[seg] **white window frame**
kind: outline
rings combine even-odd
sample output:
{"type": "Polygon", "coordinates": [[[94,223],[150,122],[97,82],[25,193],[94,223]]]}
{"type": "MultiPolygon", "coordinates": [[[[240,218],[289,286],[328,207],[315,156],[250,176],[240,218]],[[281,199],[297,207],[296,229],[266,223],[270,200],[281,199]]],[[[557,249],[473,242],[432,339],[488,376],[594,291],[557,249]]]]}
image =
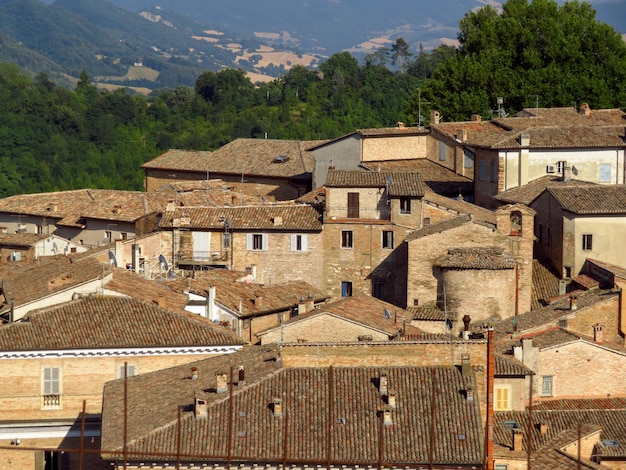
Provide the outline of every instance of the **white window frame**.
{"type": "MultiPolygon", "coordinates": [[[[137,366],[133,364],[128,364],[128,372],[127,377],[131,377],[137,375],[137,366]]],[[[120,379],[124,379],[124,374],[125,366],[126,365],[122,364],[117,366],[117,378],[120,379]]]]}
{"type": "Polygon", "coordinates": [[[581,246],[583,251],[592,251],[593,247],[593,234],[582,234],[582,242],[581,246]]]}
{"type": "Polygon", "coordinates": [[[554,375],[548,375],[546,376],[542,376],[541,389],[541,397],[550,397],[554,396],[554,375]]]}
{"type": "Polygon", "coordinates": [[[300,252],[308,252],[308,239],[307,234],[291,234],[291,251],[300,252]]]}
{"type": "Polygon", "coordinates": [[[62,379],[61,368],[57,366],[49,366],[47,367],[42,367],[41,378],[41,387],[43,403],[43,409],[57,409],[61,408],[61,393],[62,379]]]}
{"type": "Polygon", "coordinates": [[[268,235],[263,233],[250,233],[246,235],[246,243],[248,251],[268,251],[268,235]],[[261,243],[261,248],[255,248],[255,242],[254,244],[255,237],[260,237],[261,243]]]}

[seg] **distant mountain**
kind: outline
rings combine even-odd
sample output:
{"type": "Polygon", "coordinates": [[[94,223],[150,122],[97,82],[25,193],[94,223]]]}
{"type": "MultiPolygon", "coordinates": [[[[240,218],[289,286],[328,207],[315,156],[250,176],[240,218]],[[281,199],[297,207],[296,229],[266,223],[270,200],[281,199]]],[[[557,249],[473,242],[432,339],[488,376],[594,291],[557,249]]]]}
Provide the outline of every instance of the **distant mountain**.
{"type": "MultiPolygon", "coordinates": [[[[245,0],[0,0],[0,60],[13,62],[34,73],[45,72],[57,81],[74,81],[83,69],[95,80],[102,84],[131,87],[146,91],[159,88],[193,84],[202,71],[233,67],[243,68],[255,80],[279,75],[295,64],[314,66],[334,53],[346,50],[360,57],[383,46],[390,47],[397,37],[403,37],[415,52],[421,43],[427,51],[443,43],[452,44],[456,42],[459,20],[470,10],[487,4],[500,5],[496,0],[441,0],[434,2],[395,0],[268,0],[261,2],[245,0]]],[[[609,22],[619,31],[626,31],[626,0],[595,0],[598,20],[609,22]]]]}

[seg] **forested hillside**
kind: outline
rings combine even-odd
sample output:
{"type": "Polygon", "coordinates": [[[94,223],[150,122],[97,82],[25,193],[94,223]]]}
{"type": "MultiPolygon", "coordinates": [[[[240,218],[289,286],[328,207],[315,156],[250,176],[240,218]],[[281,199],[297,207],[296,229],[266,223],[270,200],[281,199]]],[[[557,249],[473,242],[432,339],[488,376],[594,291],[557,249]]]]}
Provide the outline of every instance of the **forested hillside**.
{"type": "Polygon", "coordinates": [[[409,125],[428,124],[429,109],[438,109],[446,120],[465,120],[477,112],[487,119],[492,117],[500,96],[509,114],[527,107],[573,106],[585,101],[593,108],[626,108],[626,45],[612,28],[596,21],[590,5],[571,2],[561,7],[553,0],[509,0],[501,13],[489,7],[467,14],[461,22],[461,47],[441,46],[429,53],[422,50],[412,51],[401,37],[388,49],[384,47],[367,56],[362,64],[348,52],[334,54],[314,71],[297,65],[273,82],[253,86],[243,70],[228,69],[200,72],[193,85],[160,90],[147,97],[131,94],[122,89],[112,92],[99,90],[84,71],[74,90],[59,86],[43,73],[33,77],[12,63],[0,63],[0,195],[85,188],[142,189],[141,164],[172,148],[213,150],[239,137],[306,140],[333,138],[360,128],[394,126],[399,120],[409,125]]]}

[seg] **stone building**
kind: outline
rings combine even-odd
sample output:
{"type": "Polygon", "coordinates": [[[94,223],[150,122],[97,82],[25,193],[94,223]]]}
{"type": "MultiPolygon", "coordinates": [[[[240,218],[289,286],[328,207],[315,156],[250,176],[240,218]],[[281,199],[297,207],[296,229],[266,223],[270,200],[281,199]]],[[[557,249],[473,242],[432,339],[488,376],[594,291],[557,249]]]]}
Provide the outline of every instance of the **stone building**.
{"type": "Polygon", "coordinates": [[[323,235],[325,258],[324,263],[326,290],[334,298],[351,296],[357,294],[370,294],[377,298],[399,305],[403,304],[405,296],[406,262],[406,251],[402,241],[411,228],[420,227],[422,223],[422,199],[425,191],[418,173],[384,173],[365,171],[349,171],[335,170],[329,172],[326,184],[326,192],[323,235]]]}
{"type": "Polygon", "coordinates": [[[530,310],[532,294],[532,267],[533,225],[534,210],[521,205],[509,205],[498,209],[495,213],[476,212],[467,214],[460,214],[452,218],[414,230],[404,239],[408,255],[408,268],[406,305],[411,307],[436,306],[451,313],[451,319],[455,322],[455,333],[461,330],[459,311],[475,312],[469,316],[493,320],[509,317],[530,310]],[[453,293],[456,312],[451,312],[447,307],[447,292],[453,293]],[[452,262],[450,256],[458,258],[457,269],[446,267],[452,262]],[[488,257],[482,247],[494,247],[488,257]],[[481,264],[490,257],[492,266],[481,264]],[[471,291],[473,295],[462,295],[471,291]],[[477,267],[486,268],[477,271],[477,267]]]}
{"type": "Polygon", "coordinates": [[[99,449],[102,394],[105,382],[126,376],[141,374],[186,363],[192,360],[236,352],[244,342],[229,331],[202,318],[160,307],[152,303],[129,298],[100,296],[76,300],[53,308],[31,312],[20,321],[0,327],[0,377],[4,385],[0,400],[2,419],[0,423],[0,461],[5,469],[63,468],[65,464],[78,469],[79,458],[84,457],[84,468],[97,469],[111,468],[92,451],[99,449]],[[80,438],[83,416],[86,420],[86,428],[83,433],[85,449],[92,452],[79,456],[77,452],[65,453],[60,449],[78,449],[81,445],[80,438]],[[49,463],[44,468],[44,458],[49,463]]]}
{"type": "Polygon", "coordinates": [[[256,281],[263,284],[273,284],[305,279],[310,284],[317,287],[324,286],[323,275],[323,263],[320,259],[323,243],[321,214],[314,207],[307,205],[284,204],[275,205],[226,207],[176,207],[164,213],[160,225],[165,243],[177,268],[192,271],[218,267],[241,271],[256,265],[256,281]]]}
{"type": "Polygon", "coordinates": [[[255,139],[237,139],[212,152],[206,151],[190,151],[173,149],[142,165],[145,175],[145,188],[149,193],[166,184],[184,181],[195,181],[219,178],[237,193],[241,193],[258,198],[262,196],[269,200],[292,200],[311,190],[311,176],[313,168],[313,157],[307,149],[317,143],[289,140],[255,139]]]}

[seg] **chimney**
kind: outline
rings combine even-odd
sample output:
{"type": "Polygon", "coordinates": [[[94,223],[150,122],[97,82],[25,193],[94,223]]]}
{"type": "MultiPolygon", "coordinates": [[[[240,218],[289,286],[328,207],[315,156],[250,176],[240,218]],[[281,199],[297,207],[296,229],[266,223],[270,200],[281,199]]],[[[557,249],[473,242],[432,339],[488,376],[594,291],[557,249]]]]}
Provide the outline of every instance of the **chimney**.
{"type": "Polygon", "coordinates": [[[431,110],[430,115],[430,121],[431,125],[435,124],[439,124],[440,120],[440,114],[439,112],[435,110],[431,110]]]}
{"type": "Polygon", "coordinates": [[[283,410],[282,409],[282,400],[276,397],[274,398],[273,399],[273,412],[275,417],[282,417],[283,410]]]}
{"type": "Polygon", "coordinates": [[[396,409],[397,405],[396,395],[395,392],[389,392],[387,399],[388,404],[391,409],[396,409]]]}
{"type": "Polygon", "coordinates": [[[194,399],[194,409],[195,417],[198,418],[208,418],[208,409],[206,400],[196,397],[194,399]]]}
{"type": "Polygon", "coordinates": [[[386,373],[382,373],[380,377],[379,378],[379,393],[382,397],[383,396],[388,394],[388,377],[386,373]]]}
{"type": "Polygon", "coordinates": [[[468,354],[462,354],[461,357],[461,367],[462,377],[467,377],[471,376],[471,372],[470,355],[468,354]]]}
{"type": "Polygon", "coordinates": [[[519,137],[519,143],[521,147],[529,147],[530,145],[530,134],[526,133],[522,133],[519,137]]]}
{"type": "Polygon", "coordinates": [[[403,128],[405,127],[405,123],[403,122],[397,122],[397,127],[399,128],[403,128]]]}
{"type": "Polygon", "coordinates": [[[594,336],[594,341],[599,344],[603,344],[604,330],[604,326],[598,323],[599,324],[597,324],[593,326],[594,336]]]}
{"type": "Polygon", "coordinates": [[[256,281],[257,271],[257,266],[254,264],[250,266],[250,276],[251,276],[253,281],[256,281]]]}
{"type": "Polygon", "coordinates": [[[383,424],[387,426],[392,425],[393,423],[392,410],[390,406],[385,406],[384,410],[383,411],[383,424]]]}
{"type": "Polygon", "coordinates": [[[512,433],[512,450],[518,452],[522,451],[523,449],[523,436],[521,432],[521,430],[513,428],[512,433]]]}
{"type": "Polygon", "coordinates": [[[575,296],[570,296],[570,310],[575,311],[573,310],[577,310],[577,297],[575,296]]]}
{"type": "Polygon", "coordinates": [[[223,373],[218,373],[216,376],[216,393],[223,393],[227,391],[228,387],[227,374],[223,373]]]}
{"type": "Polygon", "coordinates": [[[277,216],[272,218],[272,222],[274,226],[278,227],[283,225],[283,219],[281,216],[277,216]]]}
{"type": "Polygon", "coordinates": [[[298,315],[303,314],[307,312],[307,309],[304,296],[301,296],[298,303],[297,307],[298,315]]]}
{"type": "Polygon", "coordinates": [[[238,300],[238,313],[242,313],[243,305],[243,301],[240,297],[238,300]]]}
{"type": "Polygon", "coordinates": [[[579,109],[579,115],[586,117],[590,116],[591,112],[590,105],[589,107],[588,103],[582,103],[579,109]]]}
{"type": "Polygon", "coordinates": [[[471,119],[471,121],[475,122],[479,122],[482,121],[482,118],[480,114],[472,114],[471,119]]]}
{"type": "Polygon", "coordinates": [[[157,305],[162,308],[165,308],[166,306],[166,300],[165,295],[161,294],[159,294],[157,300],[157,305]]]}
{"type": "Polygon", "coordinates": [[[538,425],[539,431],[541,435],[546,435],[547,433],[548,427],[546,423],[539,423],[538,425]]]}
{"type": "Polygon", "coordinates": [[[470,386],[469,385],[465,391],[466,399],[467,403],[473,403],[474,399],[474,392],[472,387],[470,386]]]}
{"type": "Polygon", "coordinates": [[[216,318],[215,315],[216,305],[215,307],[216,291],[216,287],[211,285],[207,291],[206,301],[207,301],[205,316],[212,321],[216,318]]]}
{"type": "Polygon", "coordinates": [[[238,196],[236,195],[232,195],[231,198],[231,205],[236,206],[237,204],[238,196]]]}
{"type": "Polygon", "coordinates": [[[197,380],[198,378],[198,370],[195,366],[191,368],[191,379],[193,380],[197,380]]]}
{"type": "Polygon", "coordinates": [[[244,367],[243,365],[239,365],[238,372],[238,385],[245,385],[245,374],[244,367]]]}
{"type": "Polygon", "coordinates": [[[314,310],[315,304],[314,297],[312,293],[308,293],[307,297],[306,304],[305,308],[307,312],[314,310]]]}
{"type": "Polygon", "coordinates": [[[263,298],[262,296],[258,296],[253,299],[252,300],[253,304],[258,308],[262,307],[263,302],[263,298]]]}

